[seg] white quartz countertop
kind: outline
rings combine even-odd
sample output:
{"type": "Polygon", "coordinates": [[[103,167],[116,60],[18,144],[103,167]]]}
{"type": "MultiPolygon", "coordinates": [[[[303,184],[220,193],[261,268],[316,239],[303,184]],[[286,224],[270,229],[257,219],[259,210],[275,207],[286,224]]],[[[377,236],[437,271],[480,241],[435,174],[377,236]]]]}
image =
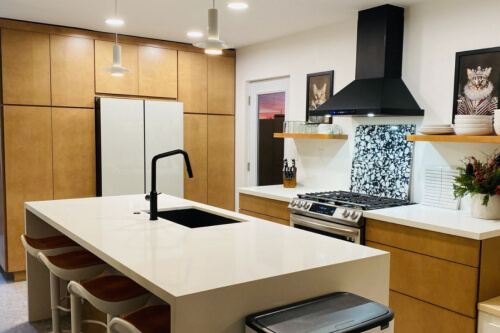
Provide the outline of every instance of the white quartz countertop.
{"type": "Polygon", "coordinates": [[[311,187],[307,187],[299,184],[294,188],[286,188],[282,185],[275,185],[263,186],[249,187],[239,188],[239,193],[241,193],[270,199],[282,201],[289,202],[299,194],[309,193],[311,192],[328,191],[332,189],[324,189],[311,187]]]}
{"type": "Polygon", "coordinates": [[[267,278],[384,255],[385,252],[357,245],[225,210],[161,194],[158,199],[159,210],[195,207],[246,222],[210,227],[191,229],[167,220],[149,221],[149,204],[142,195],[31,202],[25,204],[25,208],[56,229],[70,237],[88,250],[94,253],[126,275],[133,276],[151,290],[164,292],[162,296],[177,297],[267,278]]]}
{"type": "Polygon", "coordinates": [[[472,218],[470,211],[453,210],[416,204],[418,205],[413,205],[382,209],[363,212],[365,217],[417,228],[478,240],[482,240],[500,236],[500,220],[484,220],[472,218]]]}

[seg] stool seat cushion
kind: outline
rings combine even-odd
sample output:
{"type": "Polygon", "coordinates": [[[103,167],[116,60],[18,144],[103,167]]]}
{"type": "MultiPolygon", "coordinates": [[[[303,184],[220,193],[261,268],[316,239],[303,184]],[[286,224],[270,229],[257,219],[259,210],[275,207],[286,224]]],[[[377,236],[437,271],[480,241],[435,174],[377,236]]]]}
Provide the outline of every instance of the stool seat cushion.
{"type": "Polygon", "coordinates": [[[159,332],[166,333],[170,333],[170,305],[157,305],[153,306],[147,307],[128,315],[123,319],[130,323],[140,331],[143,333],[155,333],[159,332]]]}
{"type": "Polygon", "coordinates": [[[81,284],[92,295],[104,301],[111,302],[119,302],[135,298],[149,293],[146,289],[136,283],[128,277],[116,275],[110,275],[91,280],[81,284]]]}
{"type": "Polygon", "coordinates": [[[38,239],[31,238],[25,235],[23,235],[28,245],[36,249],[43,250],[57,249],[60,248],[77,246],[79,245],[66,236],[62,235],[49,237],[38,239]]]}
{"type": "Polygon", "coordinates": [[[70,270],[86,268],[88,267],[105,264],[103,261],[91,253],[87,251],[74,251],[58,255],[52,256],[47,256],[47,258],[53,265],[62,269],[70,270]]]}

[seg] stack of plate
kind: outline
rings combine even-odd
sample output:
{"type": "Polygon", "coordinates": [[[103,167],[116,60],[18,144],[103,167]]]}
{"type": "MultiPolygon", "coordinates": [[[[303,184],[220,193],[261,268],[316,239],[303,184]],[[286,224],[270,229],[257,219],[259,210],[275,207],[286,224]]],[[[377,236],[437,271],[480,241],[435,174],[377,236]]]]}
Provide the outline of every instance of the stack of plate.
{"type": "Polygon", "coordinates": [[[422,125],[422,126],[419,130],[420,133],[426,135],[434,135],[453,134],[454,130],[451,126],[451,124],[425,124],[427,125],[422,125]]]}
{"type": "Polygon", "coordinates": [[[472,115],[456,115],[455,118],[455,133],[458,135],[466,135],[470,136],[487,135],[492,134],[493,130],[492,116],[472,115]]]}
{"type": "Polygon", "coordinates": [[[500,109],[496,109],[494,115],[494,128],[497,135],[500,135],[500,109]]]}

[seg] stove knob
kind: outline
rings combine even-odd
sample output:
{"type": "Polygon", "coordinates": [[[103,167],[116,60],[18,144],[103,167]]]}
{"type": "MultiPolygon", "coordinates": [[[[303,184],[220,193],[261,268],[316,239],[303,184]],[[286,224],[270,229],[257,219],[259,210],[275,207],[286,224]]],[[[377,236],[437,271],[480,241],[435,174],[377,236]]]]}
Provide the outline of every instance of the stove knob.
{"type": "Polygon", "coordinates": [[[309,209],[311,205],[310,203],[306,203],[304,206],[304,209],[309,209]]]}
{"type": "Polygon", "coordinates": [[[297,200],[293,199],[290,204],[293,208],[294,207],[297,205],[297,200]]]}
{"type": "Polygon", "coordinates": [[[342,214],[342,216],[346,218],[349,217],[350,213],[350,211],[346,209],[342,214]]]}
{"type": "Polygon", "coordinates": [[[351,217],[351,219],[355,220],[358,216],[358,213],[354,212],[352,212],[351,217]]]}
{"type": "Polygon", "coordinates": [[[304,203],[303,201],[299,201],[297,205],[298,208],[302,208],[302,207],[304,203]]]}

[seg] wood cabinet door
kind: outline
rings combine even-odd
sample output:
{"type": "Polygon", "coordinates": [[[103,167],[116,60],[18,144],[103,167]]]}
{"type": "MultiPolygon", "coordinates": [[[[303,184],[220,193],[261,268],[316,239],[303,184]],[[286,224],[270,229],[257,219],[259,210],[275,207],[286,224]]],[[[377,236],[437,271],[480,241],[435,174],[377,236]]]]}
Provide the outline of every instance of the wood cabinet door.
{"type": "Polygon", "coordinates": [[[96,197],[95,130],[95,115],[93,109],[66,108],[52,108],[53,175],[54,179],[54,199],[63,199],[89,197],[96,197]]]}
{"type": "Polygon", "coordinates": [[[189,178],[186,171],[184,171],[184,198],[190,200],[202,203],[207,204],[207,141],[208,119],[206,115],[184,114],[184,149],[189,155],[194,177],[193,178],[189,178]]]}
{"type": "Polygon", "coordinates": [[[235,101],[235,58],[220,56],[208,56],[208,114],[219,114],[234,115],[235,101]]]}
{"type": "Polygon", "coordinates": [[[94,108],[94,42],[90,39],[51,35],[50,38],[51,80],[52,106],[82,107],[89,108],[94,108]]]}
{"type": "Polygon", "coordinates": [[[391,290],[389,294],[389,307],[393,310],[395,315],[394,324],[394,333],[438,333],[472,333],[476,332],[476,320],[445,309],[393,291],[391,290]]]}
{"type": "Polygon", "coordinates": [[[155,47],[138,46],[139,80],[139,95],[143,96],[173,98],[177,98],[177,51],[155,47]]]}
{"type": "Polygon", "coordinates": [[[49,38],[48,34],[14,30],[8,29],[1,29],[2,78],[3,82],[3,104],[11,104],[49,106],[51,105],[50,87],[50,61],[49,38]]]}
{"type": "Polygon", "coordinates": [[[127,73],[120,77],[111,76],[110,72],[104,71],[103,69],[111,67],[113,63],[113,47],[115,43],[111,42],[95,40],[95,79],[96,93],[127,95],[138,95],[138,46],[130,44],[119,44],[121,47],[121,56],[122,66],[132,71],[127,73]]]}
{"type": "Polygon", "coordinates": [[[235,176],[234,169],[235,148],[234,141],[234,116],[226,116],[208,115],[208,204],[228,210],[234,211],[235,176]]]}
{"type": "Polygon", "coordinates": [[[208,74],[207,69],[208,63],[206,54],[178,51],[178,101],[184,103],[184,113],[207,113],[207,76],[208,74]]]}
{"type": "Polygon", "coordinates": [[[21,236],[24,232],[24,202],[29,201],[52,200],[53,195],[51,112],[51,107],[4,106],[4,142],[6,209],[6,217],[8,254],[7,263],[8,271],[13,272],[25,270],[25,251],[20,240],[21,236]]]}

